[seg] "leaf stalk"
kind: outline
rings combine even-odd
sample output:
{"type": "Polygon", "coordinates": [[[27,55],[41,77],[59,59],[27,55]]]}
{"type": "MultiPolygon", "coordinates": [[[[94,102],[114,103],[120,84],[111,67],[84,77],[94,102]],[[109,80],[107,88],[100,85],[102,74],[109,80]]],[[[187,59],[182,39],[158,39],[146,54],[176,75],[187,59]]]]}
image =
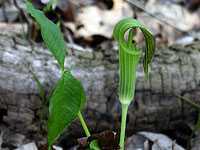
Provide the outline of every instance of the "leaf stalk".
{"type": "Polygon", "coordinates": [[[78,116],[79,118],[82,126],[87,137],[91,136],[91,135],[84,120],[82,115],[80,111],[78,114],[78,116]]]}

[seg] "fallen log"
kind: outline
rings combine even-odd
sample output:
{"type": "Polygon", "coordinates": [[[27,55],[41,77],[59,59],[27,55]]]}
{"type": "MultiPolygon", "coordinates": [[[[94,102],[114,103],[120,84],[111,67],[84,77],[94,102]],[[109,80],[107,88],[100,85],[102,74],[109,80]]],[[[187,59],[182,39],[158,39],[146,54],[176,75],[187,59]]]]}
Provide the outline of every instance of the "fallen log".
{"type": "MultiPolygon", "coordinates": [[[[170,47],[160,47],[156,49],[156,53],[150,66],[149,81],[146,80],[143,70],[142,61],[139,65],[137,70],[135,99],[128,110],[127,131],[127,135],[131,135],[137,131],[145,130],[157,132],[172,129],[182,121],[189,121],[194,122],[197,116],[197,110],[179,99],[175,94],[178,94],[199,103],[200,91],[200,43],[194,43],[189,45],[174,45],[170,47]]],[[[0,103],[1,123],[7,124],[4,128],[4,142],[9,143],[12,139],[14,134],[24,135],[21,141],[33,138],[36,134],[39,115],[41,108],[40,92],[36,82],[24,65],[26,64],[36,73],[45,89],[46,96],[49,94],[54,85],[58,80],[61,74],[58,64],[48,50],[44,46],[34,43],[30,43],[19,38],[0,35],[0,103]]],[[[66,69],[76,62],[76,67],[71,71],[74,76],[78,78],[84,87],[86,93],[87,101],[83,113],[86,122],[89,128],[92,133],[110,129],[119,133],[120,128],[121,108],[118,98],[118,82],[119,78],[118,69],[118,50],[113,49],[103,50],[95,50],[67,44],[67,54],[65,64],[66,69]]],[[[72,137],[81,138],[84,134],[78,118],[66,131],[62,139],[68,140],[67,144],[73,143],[72,137]]],[[[42,126],[42,133],[45,134],[46,122],[48,115],[48,107],[46,113],[42,126]]]]}

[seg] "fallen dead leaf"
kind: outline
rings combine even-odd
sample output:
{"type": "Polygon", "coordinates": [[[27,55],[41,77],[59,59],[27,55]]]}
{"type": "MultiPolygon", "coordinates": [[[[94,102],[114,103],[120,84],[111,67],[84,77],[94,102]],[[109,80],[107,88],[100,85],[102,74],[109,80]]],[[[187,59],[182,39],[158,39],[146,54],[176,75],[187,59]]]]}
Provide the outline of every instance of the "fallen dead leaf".
{"type": "Polygon", "coordinates": [[[104,36],[109,39],[111,38],[113,33],[113,29],[116,23],[120,20],[124,18],[129,18],[133,16],[133,12],[131,8],[127,3],[120,0],[115,0],[114,3],[113,8],[109,10],[103,10],[96,6],[90,6],[82,8],[78,13],[76,19],[77,24],[78,22],[78,27],[76,32],[74,34],[75,38],[86,37],[92,36],[95,35],[99,35],[104,36]]]}
{"type": "Polygon", "coordinates": [[[200,18],[198,14],[196,13],[192,13],[190,12],[185,8],[177,4],[165,5],[161,4],[163,3],[155,2],[157,3],[153,3],[150,5],[146,5],[146,9],[151,13],[157,16],[161,16],[165,17],[167,22],[169,22],[169,24],[173,24],[174,25],[178,28],[183,31],[187,31],[191,29],[195,26],[199,26],[200,18]]]}
{"type": "Polygon", "coordinates": [[[102,150],[117,150],[119,149],[118,138],[119,138],[117,134],[118,133],[116,133],[112,131],[104,131],[99,134],[98,133],[94,134],[89,137],[85,137],[78,139],[78,146],[79,144],[78,150],[84,150],[89,147],[90,142],[94,140],[98,139],[98,141],[99,145],[102,150]]]}
{"type": "Polygon", "coordinates": [[[180,146],[170,139],[170,138],[163,134],[160,134],[148,132],[139,132],[138,134],[143,136],[150,141],[153,142],[152,149],[153,150],[186,150],[180,146]]]}

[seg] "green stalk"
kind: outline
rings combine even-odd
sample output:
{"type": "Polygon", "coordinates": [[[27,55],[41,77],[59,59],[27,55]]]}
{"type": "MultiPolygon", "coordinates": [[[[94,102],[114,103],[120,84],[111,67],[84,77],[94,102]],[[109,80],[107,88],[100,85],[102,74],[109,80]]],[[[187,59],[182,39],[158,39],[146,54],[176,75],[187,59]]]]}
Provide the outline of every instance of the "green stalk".
{"type": "Polygon", "coordinates": [[[190,150],[192,146],[192,142],[191,142],[193,137],[194,137],[196,131],[200,129],[200,105],[199,105],[194,102],[190,100],[185,98],[185,97],[178,95],[177,95],[180,99],[185,101],[195,107],[199,109],[198,118],[193,130],[189,138],[186,148],[186,150],[190,150]]]}
{"type": "Polygon", "coordinates": [[[189,137],[186,148],[186,150],[190,150],[193,145],[192,144],[192,140],[195,135],[195,133],[198,129],[199,131],[200,125],[200,110],[199,108],[198,118],[197,123],[196,123],[194,128],[190,136],[189,137]]]}
{"type": "Polygon", "coordinates": [[[179,98],[185,101],[195,107],[199,109],[200,109],[200,105],[196,104],[196,103],[191,101],[191,100],[184,98],[183,96],[177,95],[179,98]]]}
{"type": "Polygon", "coordinates": [[[91,136],[91,135],[84,120],[82,116],[81,112],[79,112],[78,115],[79,118],[82,126],[87,137],[91,136]]]}
{"type": "Polygon", "coordinates": [[[38,141],[41,128],[41,125],[44,113],[45,107],[47,105],[43,105],[42,108],[40,115],[40,117],[38,127],[36,138],[36,144],[38,147],[38,141]]]}
{"type": "Polygon", "coordinates": [[[120,141],[120,150],[123,150],[124,148],[124,143],[125,135],[126,123],[127,113],[129,105],[130,104],[122,104],[122,111],[121,126],[120,141]]]}

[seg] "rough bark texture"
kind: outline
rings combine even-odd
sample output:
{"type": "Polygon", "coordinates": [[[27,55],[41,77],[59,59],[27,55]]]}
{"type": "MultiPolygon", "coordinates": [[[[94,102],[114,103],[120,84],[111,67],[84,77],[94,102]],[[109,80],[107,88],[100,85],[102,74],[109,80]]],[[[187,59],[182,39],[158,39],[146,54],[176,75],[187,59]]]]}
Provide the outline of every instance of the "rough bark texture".
{"type": "MultiPolygon", "coordinates": [[[[127,136],[135,132],[143,130],[158,131],[173,129],[178,122],[185,121],[194,121],[197,114],[197,110],[177,98],[176,94],[184,96],[198,103],[200,96],[200,43],[196,43],[189,45],[176,45],[169,47],[163,47],[156,49],[156,53],[150,67],[149,81],[146,81],[141,62],[137,69],[135,101],[131,104],[128,112],[127,129],[127,136]]],[[[11,143],[11,141],[16,145],[34,137],[37,129],[37,123],[41,105],[39,93],[39,89],[34,79],[23,64],[28,64],[38,76],[48,94],[61,75],[58,64],[48,50],[44,47],[38,44],[31,44],[16,37],[15,38],[3,36],[0,36],[0,106],[2,121],[6,125],[4,128],[4,142],[11,143]],[[21,140],[13,142],[15,138],[21,136],[21,140]]],[[[97,132],[109,129],[119,132],[120,127],[121,107],[118,98],[118,82],[119,78],[118,63],[118,50],[108,49],[110,50],[98,50],[82,49],[78,47],[72,47],[67,49],[67,55],[65,65],[68,69],[73,63],[78,62],[78,65],[72,70],[72,74],[80,80],[83,85],[86,92],[87,102],[83,112],[85,119],[91,132],[97,132]]],[[[67,130],[63,137],[69,141],[64,143],[72,144],[72,136],[77,137],[85,136],[78,120],[76,120],[67,130]]],[[[47,112],[43,124],[43,131],[45,131],[46,122],[48,114],[47,112]]]]}

